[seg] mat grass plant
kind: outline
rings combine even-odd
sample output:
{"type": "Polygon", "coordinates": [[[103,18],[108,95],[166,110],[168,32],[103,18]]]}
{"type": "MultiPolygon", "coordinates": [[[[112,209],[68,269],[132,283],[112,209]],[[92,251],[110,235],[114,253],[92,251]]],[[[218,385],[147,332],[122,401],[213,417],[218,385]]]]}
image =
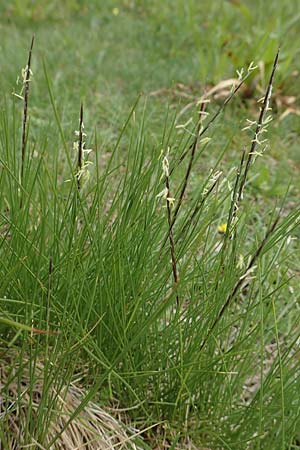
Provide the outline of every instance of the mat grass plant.
{"type": "MultiPolygon", "coordinates": [[[[87,427],[94,427],[88,413],[96,402],[103,407],[113,406],[116,399],[131,419],[131,426],[139,429],[142,437],[126,442],[128,448],[157,448],[267,449],[299,449],[300,403],[298,393],[300,388],[298,343],[300,334],[298,304],[288,296],[295,245],[293,240],[299,221],[299,210],[286,211],[284,201],[258,219],[255,210],[261,211],[246,192],[255,168],[256,150],[270,103],[270,94],[277,62],[276,56],[254,133],[231,171],[221,173],[223,156],[230,150],[231,140],[223,149],[211,171],[201,172],[201,158],[209,152],[218,136],[218,125],[228,100],[199,127],[199,112],[196,107],[189,127],[176,128],[176,116],[169,110],[157,145],[148,144],[147,107],[139,97],[133,106],[118,138],[111,143],[111,151],[105,155],[96,130],[89,130],[88,120],[83,124],[83,107],[78,97],[80,110],[79,135],[63,125],[45,62],[44,75],[53,114],[49,119],[51,136],[46,127],[33,131],[29,106],[24,124],[17,98],[7,100],[0,117],[0,261],[1,353],[2,369],[0,441],[2,448],[75,448],[74,440],[63,441],[83,419],[87,427]],[[90,154],[89,177],[78,177],[83,165],[83,137],[94,151],[90,154]],[[73,384],[79,385],[80,395],[70,408],[68,403],[73,384]],[[20,137],[20,128],[26,131],[26,145],[20,137]]],[[[102,448],[100,442],[81,441],[80,431],[77,444],[89,448],[102,448]]]]}

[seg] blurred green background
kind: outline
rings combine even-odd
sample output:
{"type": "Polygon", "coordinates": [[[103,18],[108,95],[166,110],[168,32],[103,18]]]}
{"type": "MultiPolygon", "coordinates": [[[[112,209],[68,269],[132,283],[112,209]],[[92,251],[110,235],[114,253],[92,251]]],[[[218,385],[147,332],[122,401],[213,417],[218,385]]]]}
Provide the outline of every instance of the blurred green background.
{"type": "MultiPolygon", "coordinates": [[[[236,76],[236,69],[247,68],[251,60],[260,66],[249,82],[249,94],[236,100],[223,118],[220,142],[215,143],[216,155],[230,135],[243,127],[246,118],[255,119],[258,110],[256,101],[262,94],[277,48],[281,47],[280,60],[275,82],[273,110],[275,117],[270,136],[270,149],[266,157],[268,170],[265,163],[258,165],[258,186],[267,195],[283,195],[289,179],[298,177],[300,160],[297,141],[300,132],[298,87],[300,64],[298,39],[300,31],[300,5],[298,0],[280,0],[269,2],[262,0],[163,0],[81,1],[77,0],[51,1],[15,0],[7,3],[2,0],[0,6],[1,50],[0,54],[1,74],[0,85],[2,102],[9,100],[12,90],[18,92],[16,81],[26,63],[29,44],[33,33],[36,37],[33,59],[34,82],[31,87],[31,123],[40,127],[51,128],[52,115],[43,68],[45,62],[63,123],[70,130],[76,129],[80,100],[85,104],[85,120],[91,131],[96,126],[102,140],[101,145],[108,150],[112,141],[116,138],[133,103],[141,92],[147,100],[147,131],[154,144],[158,144],[167,109],[180,110],[207,89],[222,81],[236,76]]],[[[244,142],[242,138],[233,147],[228,157],[229,162],[244,142]]],[[[184,122],[191,114],[188,109],[188,115],[181,117],[184,122]]]]}

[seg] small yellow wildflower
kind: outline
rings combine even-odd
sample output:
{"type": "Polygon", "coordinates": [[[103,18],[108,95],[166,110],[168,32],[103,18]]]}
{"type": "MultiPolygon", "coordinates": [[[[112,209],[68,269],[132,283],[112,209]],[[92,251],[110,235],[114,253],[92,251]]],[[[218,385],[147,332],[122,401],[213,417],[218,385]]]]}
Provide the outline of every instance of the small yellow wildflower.
{"type": "Polygon", "coordinates": [[[115,7],[112,9],[112,13],[114,16],[118,16],[120,11],[119,12],[119,8],[115,7]]]}
{"type": "Polygon", "coordinates": [[[227,223],[222,223],[224,224],[220,224],[218,227],[218,233],[221,234],[225,234],[227,230],[227,223]]]}

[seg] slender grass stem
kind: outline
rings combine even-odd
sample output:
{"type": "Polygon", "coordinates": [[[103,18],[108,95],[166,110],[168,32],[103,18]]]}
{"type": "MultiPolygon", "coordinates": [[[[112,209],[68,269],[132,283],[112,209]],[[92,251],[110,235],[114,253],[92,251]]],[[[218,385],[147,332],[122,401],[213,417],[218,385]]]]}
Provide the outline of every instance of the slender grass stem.
{"type": "MultiPolygon", "coordinates": [[[[20,182],[21,186],[23,185],[24,171],[26,151],[27,135],[27,124],[28,116],[29,98],[31,70],[31,63],[32,53],[34,42],[35,37],[33,34],[30,47],[28,55],[27,65],[25,69],[24,88],[23,112],[22,127],[21,150],[21,161],[20,178],[20,182]]],[[[22,195],[21,193],[20,202],[20,209],[22,206],[22,195]]]]}
{"type": "Polygon", "coordinates": [[[76,177],[77,181],[77,187],[78,191],[80,191],[82,186],[81,187],[81,183],[83,164],[83,104],[81,104],[80,111],[79,125],[78,146],[78,150],[77,171],[76,177]]]}
{"type": "Polygon", "coordinates": [[[178,201],[173,214],[173,218],[171,224],[170,229],[172,229],[175,223],[180,209],[182,205],[183,200],[187,187],[191,172],[194,160],[197,147],[199,140],[199,136],[201,131],[202,121],[202,113],[204,112],[206,103],[205,105],[204,101],[201,105],[199,115],[198,122],[196,130],[196,135],[191,148],[191,154],[187,170],[185,176],[181,191],[180,192],[179,196],[178,201]]]}
{"type": "MultiPolygon", "coordinates": [[[[169,226],[168,233],[169,240],[172,265],[172,269],[174,281],[175,285],[177,285],[179,279],[177,267],[177,263],[175,249],[175,245],[173,233],[172,228],[172,221],[171,204],[170,197],[171,199],[170,185],[169,176],[170,175],[166,174],[165,181],[166,185],[167,195],[166,202],[167,206],[168,226],[169,226]]],[[[179,297],[177,293],[176,298],[177,305],[179,305],[179,297]]]]}
{"type": "MultiPolygon", "coordinates": [[[[227,106],[232,100],[248,78],[249,74],[247,74],[238,84],[233,90],[230,94],[219,107],[215,113],[208,121],[205,127],[199,129],[199,133],[197,137],[197,141],[205,134],[215,121],[221,114],[225,110],[227,106]]],[[[195,142],[195,139],[191,144],[183,153],[175,166],[171,168],[170,174],[171,176],[176,167],[181,164],[188,154],[193,147],[195,142]]],[[[200,99],[200,103],[202,99],[201,105],[205,105],[207,101],[205,95],[200,99]]]]}
{"type": "Polygon", "coordinates": [[[258,247],[256,251],[249,262],[245,271],[243,275],[239,278],[231,292],[227,298],[227,299],[214,321],[201,345],[199,350],[202,351],[212,333],[223,316],[225,312],[231,304],[233,300],[236,296],[240,288],[243,283],[246,276],[253,270],[255,262],[261,254],[268,240],[274,231],[278,223],[280,216],[278,216],[273,223],[267,232],[264,238],[258,247]]]}
{"type": "MultiPolygon", "coordinates": [[[[197,147],[199,140],[199,135],[201,130],[202,118],[202,113],[205,109],[206,104],[203,102],[200,108],[198,121],[196,129],[196,133],[191,149],[191,153],[189,162],[182,186],[176,206],[173,215],[171,222],[169,225],[169,233],[173,229],[180,209],[182,205],[184,197],[187,187],[191,172],[194,160],[197,147]]],[[[162,249],[164,247],[168,239],[168,235],[167,235],[162,245],[162,249]]]]}
{"type": "Polygon", "coordinates": [[[212,193],[216,187],[220,179],[216,179],[218,180],[215,180],[202,198],[200,202],[197,202],[197,204],[194,209],[192,213],[183,227],[180,231],[177,237],[176,242],[185,235],[188,230],[195,219],[198,213],[203,207],[206,201],[212,193]]]}
{"type": "Polygon", "coordinates": [[[279,56],[279,48],[274,60],[272,69],[263,102],[253,138],[251,142],[251,146],[249,151],[247,155],[244,172],[242,176],[237,198],[237,209],[243,197],[243,193],[247,178],[251,163],[257,147],[259,140],[258,140],[263,128],[265,115],[269,108],[269,104],[272,92],[273,82],[275,74],[277,67],[279,56]]]}

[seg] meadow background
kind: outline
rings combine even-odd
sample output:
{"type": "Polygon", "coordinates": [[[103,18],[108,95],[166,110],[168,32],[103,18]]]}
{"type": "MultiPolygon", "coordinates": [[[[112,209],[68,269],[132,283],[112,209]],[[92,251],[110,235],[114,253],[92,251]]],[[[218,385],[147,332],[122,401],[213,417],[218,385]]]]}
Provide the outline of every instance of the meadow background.
{"type": "MultiPolygon", "coordinates": [[[[128,448],[269,449],[300,449],[299,350],[299,131],[299,56],[300,6],[298,0],[264,1],[173,0],[157,1],[16,1],[0,2],[1,69],[0,176],[0,328],[2,384],[0,438],[2,449],[39,444],[44,448],[60,448],[55,442],[90,402],[124,412],[120,418],[141,431],[136,444],[127,442],[128,448]],[[169,239],[168,212],[174,212],[188,170],[188,156],[181,162],[181,158],[194,142],[197,120],[197,100],[207,91],[237,76],[236,71],[253,63],[258,66],[204,135],[212,140],[199,142],[188,185],[173,231],[179,283],[173,284],[169,239]],[[233,233],[223,231],[229,220],[234,189],[243,148],[249,150],[254,133],[242,131],[248,120],[257,120],[260,106],[256,101],[265,95],[275,56],[280,46],[280,56],[272,91],[272,121],[268,126],[266,151],[251,165],[233,233]],[[22,88],[21,69],[25,67],[33,32],[35,36],[32,59],[24,177],[20,182],[22,118],[22,88]],[[76,186],[76,139],[81,102],[83,106],[86,148],[91,148],[88,180],[83,177],[80,192],[76,186]],[[64,411],[59,399],[75,381],[83,390],[82,398],[71,411],[64,411]],[[162,162],[169,147],[170,193],[176,204],[157,196],[165,189],[162,162]],[[67,417],[59,429],[49,432],[60,417],[67,417]],[[19,430],[16,444],[12,424],[12,416],[19,430]],[[37,383],[42,395],[38,402],[34,396],[37,383]],[[255,268],[246,266],[256,253],[255,268]],[[219,315],[229,298],[231,304],[219,315]],[[271,228],[279,214],[278,224],[271,228]],[[32,327],[45,333],[32,332],[32,327]]],[[[209,120],[231,92],[220,88],[207,106],[209,120]]]]}

